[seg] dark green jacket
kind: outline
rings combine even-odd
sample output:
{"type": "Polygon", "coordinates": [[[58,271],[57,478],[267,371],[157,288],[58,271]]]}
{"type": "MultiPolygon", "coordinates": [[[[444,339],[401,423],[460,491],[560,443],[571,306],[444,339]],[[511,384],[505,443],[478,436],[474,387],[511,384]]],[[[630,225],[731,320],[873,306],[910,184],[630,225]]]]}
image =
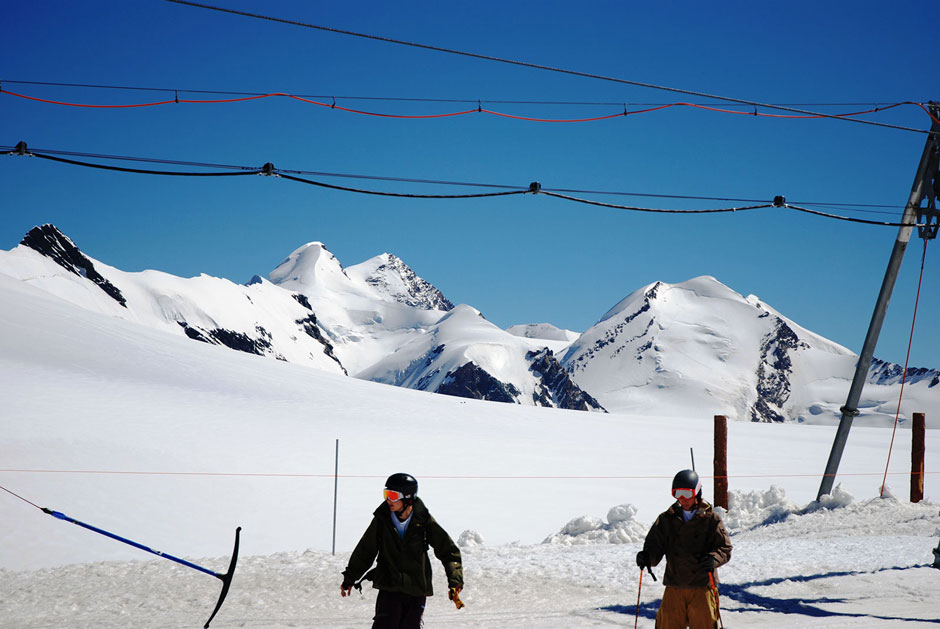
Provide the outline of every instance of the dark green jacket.
{"type": "MultiPolygon", "coordinates": [[[[657,517],[646,538],[644,548],[652,565],[656,566],[665,555],[667,563],[662,583],[667,586],[690,587],[706,587],[710,585],[707,572],[699,566],[699,560],[706,554],[711,555],[717,568],[730,560],[732,547],[729,535],[721,519],[713,510],[710,504],[700,499],[697,505],[697,513],[687,522],[683,521],[682,507],[677,502],[657,517]]],[[[717,570],[713,576],[717,584],[717,570]]]]}
{"type": "Polygon", "coordinates": [[[433,596],[431,566],[427,552],[429,547],[434,548],[434,554],[443,563],[449,587],[463,587],[462,563],[459,549],[446,532],[433,518],[420,498],[415,498],[411,520],[403,538],[399,536],[391,519],[392,515],[386,503],[382,503],[374,512],[372,521],[354,550],[343,574],[345,586],[358,582],[378,556],[376,567],[365,576],[373,581],[373,587],[380,590],[403,593],[414,596],[433,596]]]}

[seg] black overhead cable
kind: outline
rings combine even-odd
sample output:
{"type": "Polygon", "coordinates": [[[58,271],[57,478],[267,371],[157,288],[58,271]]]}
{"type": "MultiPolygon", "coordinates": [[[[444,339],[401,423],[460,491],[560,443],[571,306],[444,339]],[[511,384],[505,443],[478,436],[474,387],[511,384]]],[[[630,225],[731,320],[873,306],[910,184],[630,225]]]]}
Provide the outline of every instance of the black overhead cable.
{"type": "MultiPolygon", "coordinates": [[[[865,224],[885,226],[901,226],[907,223],[881,222],[842,216],[813,210],[804,207],[788,204],[782,196],[775,197],[773,202],[739,207],[700,209],[671,209],[640,207],[605,203],[558,193],[541,187],[538,182],[532,182],[526,187],[483,184],[463,184],[456,182],[435,182],[431,180],[407,180],[388,177],[381,179],[389,181],[404,181],[453,185],[466,185],[510,189],[501,192],[448,195],[434,195],[390,192],[362,189],[335,185],[294,176],[288,173],[303,173],[303,171],[277,169],[270,162],[261,167],[206,164],[188,161],[162,160],[137,157],[94,155],[96,158],[232,169],[238,172],[212,173],[203,172],[163,171],[126,168],[52,156],[47,153],[56,152],[73,155],[93,155],[62,151],[36,151],[28,148],[25,142],[20,142],[14,147],[0,145],[0,153],[7,155],[29,156],[67,164],[99,169],[140,174],[172,176],[216,176],[267,175],[325,188],[364,194],[406,198],[450,199],[494,197],[522,194],[540,194],[574,202],[616,209],[645,212],[681,214],[703,214],[736,212],[774,207],[791,209],[824,217],[865,224]]],[[[728,200],[728,198],[679,196],[673,198],[709,200],[728,200]]],[[[670,199],[670,195],[654,195],[670,199]]],[[[348,175],[361,178],[369,178],[365,176],[348,175]]]]}
{"type": "Polygon", "coordinates": [[[427,198],[444,199],[475,198],[505,196],[535,192],[531,187],[528,189],[521,189],[499,192],[466,194],[458,195],[435,195],[404,193],[396,193],[381,191],[367,190],[334,185],[293,176],[279,171],[272,173],[281,178],[307,184],[330,189],[382,196],[409,198],[427,198]]]}
{"type": "Polygon", "coordinates": [[[612,204],[589,200],[562,194],[541,190],[540,192],[548,196],[581,203],[603,207],[645,212],[664,213],[680,213],[689,214],[702,213],[733,212],[773,207],[772,203],[765,203],[757,205],[716,209],[688,209],[684,210],[662,209],[650,208],[612,204]]]}
{"type": "Polygon", "coordinates": [[[813,210],[806,208],[786,203],[783,206],[797,211],[819,216],[829,218],[857,223],[873,225],[899,227],[903,226],[918,227],[924,226],[920,224],[902,223],[875,221],[849,217],[813,210]]]}
{"type": "MultiPolygon", "coordinates": [[[[278,168],[276,174],[307,175],[312,176],[406,183],[515,190],[521,189],[518,185],[399,177],[278,168]]],[[[107,160],[130,161],[185,166],[249,171],[249,174],[259,174],[261,167],[199,162],[72,151],[49,149],[26,149],[31,153],[39,152],[46,155],[62,155],[107,160]]],[[[682,195],[627,191],[595,190],[544,187],[540,191],[561,193],[620,196],[685,200],[717,201],[739,203],[763,203],[764,199],[719,196],[682,195]]],[[[802,205],[812,205],[828,207],[863,208],[903,209],[904,206],[877,204],[843,203],[819,201],[794,201],[802,205]]],[[[0,146],[0,152],[17,152],[20,147],[7,146],[0,146]]],[[[864,212],[867,210],[855,209],[854,211],[864,212]]]]}
{"type": "Polygon", "coordinates": [[[756,107],[760,107],[825,118],[829,118],[882,127],[931,135],[932,131],[853,118],[849,118],[781,105],[768,104],[750,100],[724,96],[619,78],[493,56],[407,41],[307,23],[289,19],[279,18],[184,0],[165,0],[168,2],[248,17],[341,34],[435,51],[565,74],[699,97],[756,107]]]}
{"type": "Polygon", "coordinates": [[[47,160],[81,166],[100,169],[141,174],[158,175],[206,177],[237,176],[264,174],[261,169],[253,170],[247,170],[236,172],[193,172],[171,171],[163,171],[144,169],[137,169],[92,163],[64,158],[32,152],[31,150],[25,153],[12,153],[15,154],[22,154],[47,160]]]}

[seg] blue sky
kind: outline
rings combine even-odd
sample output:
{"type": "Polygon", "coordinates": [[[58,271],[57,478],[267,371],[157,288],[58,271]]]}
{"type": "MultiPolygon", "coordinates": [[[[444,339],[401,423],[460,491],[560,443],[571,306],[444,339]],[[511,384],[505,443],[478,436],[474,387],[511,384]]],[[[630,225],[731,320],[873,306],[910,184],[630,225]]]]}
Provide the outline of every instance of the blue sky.
{"type": "MultiPolygon", "coordinates": [[[[125,270],[157,269],[185,277],[204,273],[242,282],[273,269],[293,248],[319,239],[347,266],[387,251],[396,254],[455,302],[471,304],[497,325],[544,322],[582,332],[628,293],[657,280],[674,284],[707,273],[744,295],[755,294],[798,323],[858,352],[861,348],[897,229],[835,221],[781,209],[690,216],[647,214],[575,204],[539,195],[475,200],[394,199],[328,190],[268,177],[201,179],[136,175],[80,168],[20,157],[1,158],[0,248],[11,249],[34,224],[55,223],[91,256],[125,270]]],[[[925,139],[924,134],[831,120],[782,120],[678,108],[590,123],[538,123],[479,114],[427,120],[370,117],[278,98],[228,104],[181,104],[125,109],[72,108],[0,95],[0,144],[105,154],[339,173],[525,186],[534,180],[549,188],[763,199],[785,194],[789,201],[889,205],[884,214],[821,208],[861,218],[896,222],[907,199],[925,139]]],[[[506,2],[309,2],[218,0],[212,4],[319,25],[694,91],[836,113],[858,109],[852,103],[940,100],[933,77],[936,41],[923,26],[940,18],[935,2],[772,3],[506,2]]],[[[485,108],[529,117],[578,118],[617,113],[618,105],[548,105],[545,101],[637,103],[710,102],[702,98],[479,60],[152,0],[6,3],[0,25],[2,89],[53,100],[103,104],[137,103],[172,98],[174,93],[25,85],[24,81],[181,89],[180,98],[214,98],[191,90],[336,96],[338,106],[409,115],[457,111],[472,104],[343,99],[348,96],[479,100],[485,108]]],[[[915,237],[909,247],[875,356],[904,364],[923,242],[915,237]]],[[[929,247],[911,365],[940,368],[940,342],[929,326],[939,311],[936,240],[929,247]]],[[[478,192],[472,188],[313,177],[334,184],[424,194],[478,192]]],[[[599,201],[654,207],[701,209],[742,203],[580,194],[599,201]]],[[[927,130],[930,121],[920,108],[905,105],[866,119],[927,130]]]]}

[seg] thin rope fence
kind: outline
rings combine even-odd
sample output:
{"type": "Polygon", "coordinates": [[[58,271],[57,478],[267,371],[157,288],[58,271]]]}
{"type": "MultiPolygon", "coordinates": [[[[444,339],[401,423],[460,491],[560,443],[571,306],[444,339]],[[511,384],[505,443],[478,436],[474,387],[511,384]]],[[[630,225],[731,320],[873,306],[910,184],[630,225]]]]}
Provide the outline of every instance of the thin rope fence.
{"type": "MultiPolygon", "coordinates": [[[[188,476],[221,477],[292,478],[386,479],[387,474],[350,474],[314,473],[239,472],[179,471],[103,470],[79,469],[51,469],[9,468],[0,469],[0,473],[43,474],[82,474],[144,476],[188,476]]],[[[471,480],[658,480],[671,479],[673,475],[478,475],[442,474],[421,474],[421,479],[471,480]]],[[[819,473],[781,473],[737,474],[721,476],[703,474],[700,475],[702,479],[730,479],[791,478],[819,478],[819,473]]],[[[880,477],[885,473],[879,470],[870,472],[840,473],[839,476],[863,477],[868,476],[880,477]]],[[[888,472],[889,476],[920,476],[910,472],[888,472]]],[[[923,475],[939,475],[940,471],[929,471],[923,475]]]]}

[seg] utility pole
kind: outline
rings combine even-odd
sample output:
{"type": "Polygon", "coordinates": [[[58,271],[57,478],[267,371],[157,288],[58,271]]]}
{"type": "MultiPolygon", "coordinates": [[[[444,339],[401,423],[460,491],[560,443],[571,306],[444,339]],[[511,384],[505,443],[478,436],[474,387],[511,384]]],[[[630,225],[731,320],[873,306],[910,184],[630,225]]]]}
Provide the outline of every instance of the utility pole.
{"type": "Polygon", "coordinates": [[[940,125],[940,103],[930,102],[927,109],[934,118],[914,180],[909,198],[903,214],[898,234],[883,281],[845,405],[841,407],[842,415],[817,497],[817,501],[824,495],[830,494],[853,420],[859,413],[857,406],[866,380],[888,305],[906,248],[915,226],[921,223],[919,230],[921,238],[928,239],[936,237],[938,217],[937,198],[940,193],[940,125]],[[927,202],[926,207],[920,207],[925,198],[927,202]]]}

